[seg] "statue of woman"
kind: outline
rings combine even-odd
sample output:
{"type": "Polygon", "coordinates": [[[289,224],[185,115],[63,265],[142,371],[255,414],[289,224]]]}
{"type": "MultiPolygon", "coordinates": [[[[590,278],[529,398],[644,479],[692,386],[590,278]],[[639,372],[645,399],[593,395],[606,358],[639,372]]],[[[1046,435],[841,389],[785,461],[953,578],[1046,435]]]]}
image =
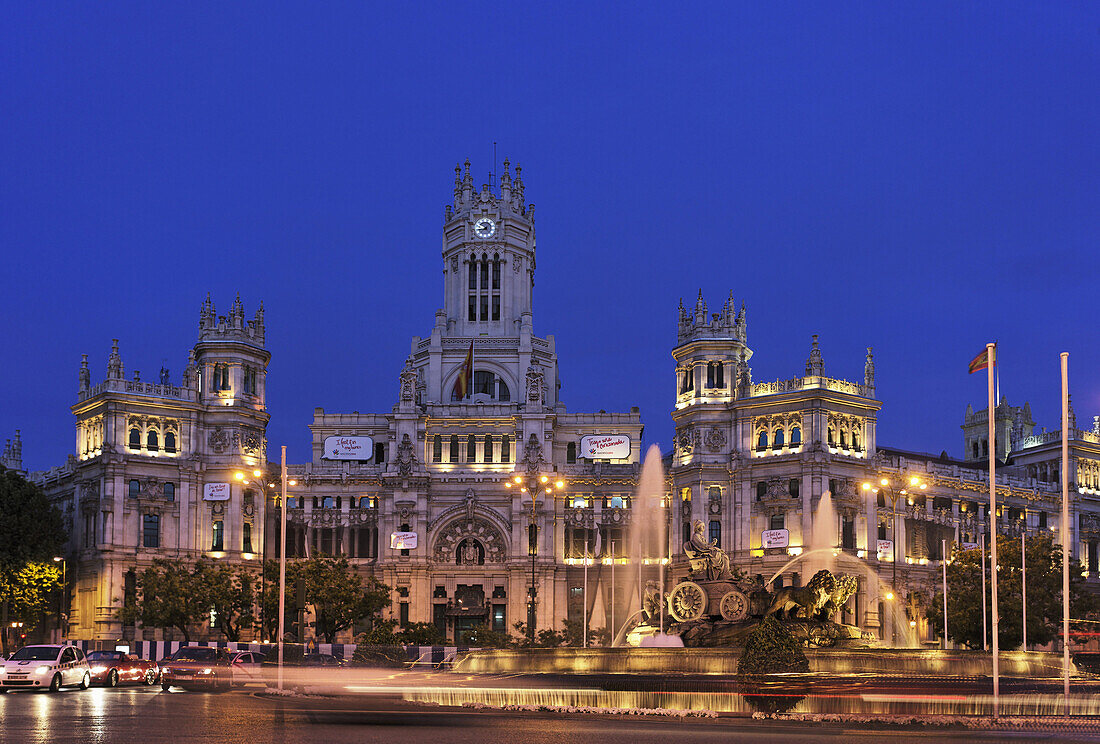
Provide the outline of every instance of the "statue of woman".
{"type": "Polygon", "coordinates": [[[695,520],[693,524],[693,530],[688,546],[689,550],[700,557],[705,557],[708,562],[708,573],[715,578],[729,578],[732,574],[728,555],[714,542],[708,541],[705,535],[705,524],[700,520],[695,520]]]}

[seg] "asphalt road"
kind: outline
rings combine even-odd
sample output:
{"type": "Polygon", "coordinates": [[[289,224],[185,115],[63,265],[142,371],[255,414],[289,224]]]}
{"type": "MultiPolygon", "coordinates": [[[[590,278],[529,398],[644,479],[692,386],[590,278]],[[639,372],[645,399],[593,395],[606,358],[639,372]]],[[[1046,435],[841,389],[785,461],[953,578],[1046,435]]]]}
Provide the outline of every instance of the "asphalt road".
{"type": "Polygon", "coordinates": [[[460,744],[504,741],[514,744],[584,743],[615,744],[722,742],[738,741],[793,742],[951,741],[1100,741],[1100,731],[994,732],[942,729],[906,729],[875,724],[807,724],[732,718],[701,721],[528,713],[507,713],[416,707],[389,699],[368,697],[277,700],[256,696],[252,690],[221,693],[162,691],[158,688],[131,687],[114,689],[66,690],[57,694],[20,692],[0,695],[0,742],[62,744],[68,742],[216,742],[224,744],[351,742],[455,742],[460,744]]]}

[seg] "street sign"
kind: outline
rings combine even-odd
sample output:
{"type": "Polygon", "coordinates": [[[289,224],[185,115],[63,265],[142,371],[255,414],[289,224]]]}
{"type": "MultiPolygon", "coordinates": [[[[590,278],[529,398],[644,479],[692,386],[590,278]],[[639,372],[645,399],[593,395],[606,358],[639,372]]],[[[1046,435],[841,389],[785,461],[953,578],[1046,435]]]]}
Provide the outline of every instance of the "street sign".
{"type": "Polygon", "coordinates": [[[762,537],[762,547],[766,548],[784,548],[788,547],[789,541],[789,531],[786,529],[775,529],[773,530],[765,530],[761,533],[762,537]]]}

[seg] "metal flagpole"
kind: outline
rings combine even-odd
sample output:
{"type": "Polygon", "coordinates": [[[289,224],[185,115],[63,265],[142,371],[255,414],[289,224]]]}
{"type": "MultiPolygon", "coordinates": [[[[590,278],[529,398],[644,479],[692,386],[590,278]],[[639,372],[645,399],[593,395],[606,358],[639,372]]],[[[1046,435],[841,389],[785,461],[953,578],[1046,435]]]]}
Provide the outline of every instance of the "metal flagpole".
{"type": "Polygon", "coordinates": [[[982,588],[982,606],[983,632],[982,636],[983,652],[989,649],[987,639],[988,635],[987,620],[986,581],[985,534],[980,536],[981,549],[981,560],[982,576],[981,580],[982,588]]]}
{"type": "Polygon", "coordinates": [[[283,687],[283,679],[285,604],[286,558],[287,504],[287,482],[286,445],[281,447],[281,490],[280,513],[281,527],[280,550],[279,594],[278,613],[278,660],[277,689],[281,691],[283,687]]]}
{"type": "Polygon", "coordinates": [[[1061,362],[1062,406],[1062,505],[1061,524],[1063,583],[1063,662],[1064,714],[1068,715],[1069,711],[1069,606],[1070,602],[1069,583],[1070,542],[1072,538],[1069,510],[1068,474],[1069,470],[1068,447],[1069,432],[1068,405],[1069,396],[1068,387],[1068,352],[1062,352],[1060,356],[1061,362]]]}
{"type": "Polygon", "coordinates": [[[616,557],[614,540],[610,540],[611,566],[611,611],[610,615],[611,621],[611,646],[614,647],[616,638],[615,615],[615,608],[617,589],[615,578],[615,563],[616,557]]]}
{"type": "Polygon", "coordinates": [[[1027,620],[1026,609],[1026,531],[1021,537],[1021,558],[1022,580],[1022,591],[1021,595],[1022,601],[1022,615],[1023,651],[1027,652],[1027,628],[1026,624],[1027,620]]]}
{"type": "Polygon", "coordinates": [[[944,621],[943,625],[944,629],[944,650],[947,650],[948,640],[947,598],[947,577],[946,570],[947,566],[946,545],[946,539],[941,540],[942,546],[942,551],[941,555],[942,559],[943,577],[943,612],[944,621]]]}
{"type": "Polygon", "coordinates": [[[582,625],[583,638],[582,647],[587,648],[588,618],[588,605],[587,600],[588,578],[588,543],[586,534],[584,549],[584,578],[583,601],[582,615],[583,619],[583,627],[582,625]]]}
{"type": "Polygon", "coordinates": [[[996,344],[987,343],[988,415],[989,464],[990,509],[991,542],[990,549],[992,631],[993,707],[993,717],[999,717],[999,638],[998,590],[997,573],[998,568],[997,553],[997,518],[995,488],[996,484],[995,465],[996,459],[994,382],[995,354],[996,344]]]}

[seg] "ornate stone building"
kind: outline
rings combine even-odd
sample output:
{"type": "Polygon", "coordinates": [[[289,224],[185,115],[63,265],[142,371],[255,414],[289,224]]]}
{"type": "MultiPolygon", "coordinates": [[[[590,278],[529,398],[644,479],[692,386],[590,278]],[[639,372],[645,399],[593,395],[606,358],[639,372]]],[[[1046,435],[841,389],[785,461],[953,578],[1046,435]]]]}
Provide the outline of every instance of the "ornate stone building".
{"type": "MultiPolygon", "coordinates": [[[[879,445],[875,431],[883,403],[876,398],[873,352],[868,347],[862,383],[828,376],[816,334],[802,375],[772,382],[752,382],[745,307],[735,308],[732,295],[719,313],[709,314],[701,293],[691,313],[681,305],[675,359],[675,447],[670,461],[674,575],[687,573],[682,549],[693,519],[706,522],[709,536],[730,552],[733,564],[752,574],[789,585],[803,583],[836,552],[838,571],[862,574],[860,592],[848,602],[847,620],[886,635],[911,624],[917,640],[929,638],[925,612],[938,586],[943,542],[977,544],[988,531],[987,411],[968,408],[962,425],[965,459],[904,451],[879,445]],[[826,492],[837,518],[822,521],[818,509],[826,492]],[[886,598],[896,589],[896,605],[886,598]]],[[[1057,529],[1060,518],[1060,430],[1034,435],[1030,406],[1011,407],[1003,399],[996,411],[999,533],[1010,535],[1057,529]]],[[[1094,419],[1092,430],[1071,429],[1071,519],[1075,535],[1072,550],[1096,582],[1100,531],[1100,421],[1094,419]]]]}
{"type": "Polygon", "coordinates": [[[526,619],[528,590],[532,576],[528,528],[532,512],[531,491],[514,479],[545,476],[550,493],[537,488],[535,553],[537,628],[560,627],[563,617],[580,617],[579,574],[584,530],[603,520],[618,529],[630,518],[626,506],[636,479],[642,429],[638,408],[623,413],[570,413],[562,400],[554,336],[534,332],[533,294],[536,259],[534,209],[525,203],[520,167],[513,178],[506,160],[498,189],[474,186],[468,164],[456,168],[453,203],[445,207],[443,229],[444,302],[427,337],[414,337],[396,385],[397,400],[391,412],[373,414],[314,411],[312,462],[290,467],[288,555],[341,554],[395,588],[395,616],[402,621],[432,622],[458,643],[469,629],[486,622],[503,631],[526,619]],[[586,437],[609,437],[619,447],[602,452],[585,452],[586,437]],[[390,547],[394,533],[414,533],[416,547],[390,547]]]}
{"type": "Polygon", "coordinates": [[[133,636],[134,628],[123,628],[116,614],[140,571],[155,558],[194,559],[204,555],[235,562],[254,562],[263,551],[264,493],[253,473],[266,471],[266,424],[265,374],[270,355],[266,349],[263,306],[247,321],[238,296],[228,315],[218,316],[209,296],[200,310],[199,336],[177,385],[163,367],[154,381],[144,381],[137,370],[126,380],[118,341],[114,340],[107,362],[106,379],[93,386],[87,354],[79,368],[77,402],[71,407],[76,419],[76,446],[65,465],[32,476],[61,510],[68,530],[69,636],[75,638],[112,639],[133,636]]]}

